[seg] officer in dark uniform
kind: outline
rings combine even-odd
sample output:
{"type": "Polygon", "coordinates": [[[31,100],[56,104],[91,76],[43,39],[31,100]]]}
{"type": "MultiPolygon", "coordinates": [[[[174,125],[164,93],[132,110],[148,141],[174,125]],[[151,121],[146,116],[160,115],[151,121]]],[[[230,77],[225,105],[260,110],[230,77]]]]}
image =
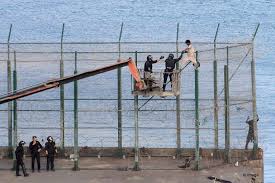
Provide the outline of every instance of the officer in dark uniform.
{"type": "Polygon", "coordinates": [[[24,141],[20,141],[18,146],[17,147],[15,152],[16,158],[16,176],[22,176],[19,173],[19,167],[21,166],[23,173],[25,177],[29,176],[29,175],[26,171],[26,169],[23,161],[24,151],[23,147],[25,143],[24,141]]]}
{"type": "Polygon", "coordinates": [[[174,60],[174,56],[171,52],[168,57],[165,61],[164,79],[163,86],[163,91],[165,91],[167,79],[168,77],[169,76],[171,84],[172,84],[172,77],[173,71],[175,67],[175,64],[180,60],[181,60],[184,53],[184,51],[182,51],[180,57],[175,59],[174,60]]]}
{"type": "Polygon", "coordinates": [[[34,136],[33,135],[32,140],[29,145],[29,149],[31,154],[32,160],[32,172],[34,172],[34,164],[36,158],[37,161],[38,172],[40,172],[40,152],[42,148],[42,146],[39,141],[38,141],[36,136],[34,136]]]}
{"type": "Polygon", "coordinates": [[[144,79],[145,83],[148,87],[151,91],[152,90],[152,86],[153,82],[152,74],[153,70],[152,72],[153,65],[152,67],[153,64],[158,62],[160,60],[164,58],[164,56],[161,56],[159,60],[153,60],[153,59],[152,55],[148,55],[147,58],[147,60],[144,65],[144,79]]]}
{"type": "MultiPolygon", "coordinates": [[[[254,127],[254,123],[253,119],[249,120],[249,115],[246,121],[246,122],[249,126],[248,134],[247,137],[246,142],[245,149],[248,149],[248,146],[249,142],[253,142],[255,140],[254,127]]],[[[257,114],[257,123],[259,120],[259,118],[257,114]]]]}
{"type": "Polygon", "coordinates": [[[47,138],[47,143],[46,141],[45,146],[47,161],[47,166],[46,168],[48,172],[49,169],[50,164],[51,166],[51,170],[54,171],[54,157],[57,152],[56,145],[55,147],[55,142],[54,142],[52,137],[50,136],[48,137],[47,138]]]}

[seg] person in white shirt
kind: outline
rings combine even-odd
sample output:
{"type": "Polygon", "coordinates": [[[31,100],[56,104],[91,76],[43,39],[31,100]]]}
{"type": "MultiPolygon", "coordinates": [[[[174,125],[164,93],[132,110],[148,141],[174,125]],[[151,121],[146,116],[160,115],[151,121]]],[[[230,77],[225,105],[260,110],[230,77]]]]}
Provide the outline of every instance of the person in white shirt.
{"type": "Polygon", "coordinates": [[[188,54],[183,58],[183,63],[186,63],[191,61],[193,65],[196,68],[194,69],[198,69],[199,66],[200,68],[200,63],[196,61],[196,52],[193,46],[192,45],[190,40],[186,40],[185,42],[187,46],[188,47],[183,50],[183,51],[188,54]]]}

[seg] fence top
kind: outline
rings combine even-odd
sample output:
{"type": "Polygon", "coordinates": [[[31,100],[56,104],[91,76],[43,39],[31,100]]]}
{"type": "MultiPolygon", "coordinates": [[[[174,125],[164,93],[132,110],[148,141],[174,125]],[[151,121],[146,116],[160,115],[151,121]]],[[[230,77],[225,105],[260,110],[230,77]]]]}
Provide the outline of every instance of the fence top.
{"type": "MultiPolygon", "coordinates": [[[[163,41],[157,42],[141,42],[137,41],[121,42],[117,41],[111,42],[92,42],[86,41],[87,42],[82,41],[84,42],[62,42],[63,45],[70,44],[92,44],[90,45],[97,44],[183,44],[186,42],[178,42],[174,41],[168,42],[163,41]]],[[[0,45],[9,45],[7,44],[13,45],[11,44],[18,45],[26,45],[30,44],[30,45],[34,44],[47,45],[60,45],[61,43],[61,42],[8,42],[0,42],[0,45]]],[[[252,44],[252,42],[245,41],[243,42],[219,42],[209,41],[195,42],[194,40],[193,44],[213,44],[220,45],[218,44],[225,45],[223,44],[228,45],[234,44],[234,45],[238,44],[242,45],[243,44],[252,44]]]]}

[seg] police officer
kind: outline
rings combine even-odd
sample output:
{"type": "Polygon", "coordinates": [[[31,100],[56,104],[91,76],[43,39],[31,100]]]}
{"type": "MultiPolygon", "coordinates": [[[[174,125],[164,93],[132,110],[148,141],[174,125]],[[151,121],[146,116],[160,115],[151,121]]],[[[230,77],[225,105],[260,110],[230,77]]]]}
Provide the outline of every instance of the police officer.
{"type": "Polygon", "coordinates": [[[48,172],[49,168],[49,163],[51,166],[51,170],[54,171],[54,156],[57,152],[56,145],[55,147],[55,142],[54,142],[52,137],[50,136],[47,137],[47,142],[45,144],[45,148],[47,160],[47,164],[46,168],[48,172]]]}
{"type": "MultiPolygon", "coordinates": [[[[249,128],[246,141],[245,149],[248,149],[248,146],[249,142],[253,142],[255,140],[254,127],[254,121],[253,119],[249,120],[249,115],[246,121],[246,122],[249,126],[249,128]]],[[[259,118],[257,114],[257,123],[259,120],[259,118]]]]}
{"type": "Polygon", "coordinates": [[[152,89],[152,79],[153,81],[152,75],[153,70],[152,72],[153,65],[152,67],[153,64],[158,62],[160,60],[164,58],[164,56],[161,56],[159,60],[153,60],[153,59],[152,55],[148,55],[147,58],[147,60],[144,65],[144,79],[145,83],[151,91],[152,89]]]}
{"type": "Polygon", "coordinates": [[[29,145],[29,149],[31,154],[32,160],[32,172],[34,172],[34,164],[36,158],[37,161],[38,172],[40,172],[40,152],[42,148],[42,146],[35,135],[34,137],[33,135],[32,140],[29,145]]]}
{"type": "Polygon", "coordinates": [[[174,56],[171,52],[168,57],[165,61],[164,79],[163,86],[163,91],[165,91],[167,79],[168,77],[169,76],[171,84],[172,84],[172,77],[173,71],[175,67],[175,64],[182,59],[182,58],[184,51],[182,51],[180,57],[179,57],[175,59],[174,60],[174,56]]]}
{"type": "Polygon", "coordinates": [[[26,171],[26,169],[23,161],[24,151],[23,147],[25,144],[25,142],[24,141],[20,141],[18,146],[17,147],[15,152],[16,158],[16,176],[22,176],[19,173],[19,167],[21,166],[23,173],[25,177],[29,176],[29,175],[26,171]]]}

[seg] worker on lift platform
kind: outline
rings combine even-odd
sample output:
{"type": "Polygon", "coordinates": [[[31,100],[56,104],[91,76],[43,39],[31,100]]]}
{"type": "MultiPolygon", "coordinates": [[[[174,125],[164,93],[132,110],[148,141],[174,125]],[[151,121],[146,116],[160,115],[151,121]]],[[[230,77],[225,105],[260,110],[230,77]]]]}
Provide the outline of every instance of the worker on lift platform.
{"type": "Polygon", "coordinates": [[[152,72],[153,66],[153,64],[158,62],[159,61],[165,57],[163,56],[162,56],[158,59],[160,60],[153,60],[153,59],[152,55],[148,55],[147,58],[147,60],[144,65],[144,81],[147,86],[150,90],[151,91],[152,91],[153,79],[152,73],[153,71],[152,72]]]}
{"type": "Polygon", "coordinates": [[[163,86],[163,91],[165,91],[167,79],[168,77],[169,76],[171,84],[172,86],[172,79],[173,71],[175,67],[175,64],[182,59],[182,57],[184,53],[184,51],[182,51],[180,57],[179,57],[175,59],[174,60],[174,56],[171,52],[168,57],[165,61],[164,79],[163,86]]]}

